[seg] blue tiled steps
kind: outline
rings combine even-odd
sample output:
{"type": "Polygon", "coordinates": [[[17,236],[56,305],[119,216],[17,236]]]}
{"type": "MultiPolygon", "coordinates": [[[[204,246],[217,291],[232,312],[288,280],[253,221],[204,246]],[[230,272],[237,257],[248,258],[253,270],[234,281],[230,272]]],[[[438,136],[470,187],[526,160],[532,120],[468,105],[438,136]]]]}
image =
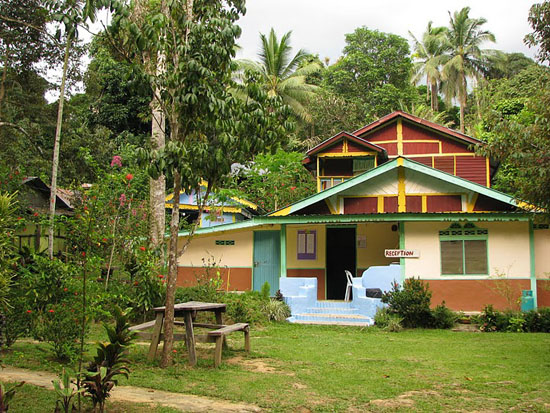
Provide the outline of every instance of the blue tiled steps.
{"type": "Polygon", "coordinates": [[[359,314],[359,310],[352,306],[351,302],[337,301],[318,301],[315,307],[308,308],[302,313],[293,315],[288,320],[289,322],[305,324],[321,324],[340,325],[363,326],[373,325],[373,321],[371,317],[366,316],[359,314]]]}

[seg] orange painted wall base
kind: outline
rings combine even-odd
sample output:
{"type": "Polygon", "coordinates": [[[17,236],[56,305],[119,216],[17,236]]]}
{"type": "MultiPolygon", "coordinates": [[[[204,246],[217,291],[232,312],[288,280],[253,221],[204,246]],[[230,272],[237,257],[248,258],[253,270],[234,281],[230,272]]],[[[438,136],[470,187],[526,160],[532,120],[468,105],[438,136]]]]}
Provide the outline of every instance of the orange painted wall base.
{"type": "Polygon", "coordinates": [[[509,280],[426,280],[432,293],[432,306],[434,307],[444,301],[446,306],[456,311],[481,311],[485,305],[492,304],[495,309],[502,310],[510,309],[519,310],[520,306],[517,301],[521,296],[521,291],[530,289],[530,279],[511,279],[509,280]],[[508,292],[513,302],[509,303],[505,296],[508,292]]]}
{"type": "MultiPolygon", "coordinates": [[[[251,290],[252,286],[252,268],[219,268],[220,276],[222,280],[222,287],[224,290],[235,291],[242,291],[251,290]]],[[[178,267],[178,271],[177,286],[186,287],[197,285],[197,283],[200,278],[205,276],[205,269],[201,267],[178,267]]],[[[214,272],[213,277],[216,270],[211,270],[214,272]]]]}

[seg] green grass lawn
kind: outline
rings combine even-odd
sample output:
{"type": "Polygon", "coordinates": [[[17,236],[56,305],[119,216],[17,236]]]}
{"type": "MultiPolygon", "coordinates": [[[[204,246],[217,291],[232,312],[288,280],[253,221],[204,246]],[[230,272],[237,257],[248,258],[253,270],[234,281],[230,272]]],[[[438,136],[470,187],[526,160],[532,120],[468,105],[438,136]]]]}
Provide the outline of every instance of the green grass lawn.
{"type": "MultiPolygon", "coordinates": [[[[158,368],[156,363],[146,363],[147,346],[135,345],[129,355],[132,365],[132,373],[127,383],[132,385],[252,403],[265,408],[282,411],[296,410],[327,411],[339,410],[404,411],[450,411],[495,410],[550,411],[550,334],[520,333],[473,333],[438,330],[408,330],[398,333],[387,333],[374,328],[364,328],[275,324],[262,328],[252,328],[252,353],[248,357],[241,350],[243,346],[242,334],[230,335],[230,345],[234,350],[224,354],[222,368],[213,369],[213,345],[203,344],[198,347],[198,367],[187,367],[185,346],[178,342],[175,366],[165,370],[158,368]]],[[[48,358],[45,345],[19,342],[1,358],[6,365],[59,372],[62,366],[48,358]]],[[[101,338],[99,330],[93,329],[94,338],[101,338]]]]}

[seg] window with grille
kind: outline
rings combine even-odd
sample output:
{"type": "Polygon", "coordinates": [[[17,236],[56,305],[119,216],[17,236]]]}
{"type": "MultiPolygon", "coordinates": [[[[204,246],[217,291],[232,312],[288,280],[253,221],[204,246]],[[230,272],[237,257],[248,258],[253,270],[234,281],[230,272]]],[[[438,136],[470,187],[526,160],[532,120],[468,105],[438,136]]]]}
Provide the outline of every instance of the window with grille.
{"type": "Polygon", "coordinates": [[[440,241],[441,265],[441,271],[442,275],[488,275],[488,255],[487,251],[488,229],[478,228],[474,224],[468,223],[462,225],[455,223],[445,230],[439,231],[440,241]]]}

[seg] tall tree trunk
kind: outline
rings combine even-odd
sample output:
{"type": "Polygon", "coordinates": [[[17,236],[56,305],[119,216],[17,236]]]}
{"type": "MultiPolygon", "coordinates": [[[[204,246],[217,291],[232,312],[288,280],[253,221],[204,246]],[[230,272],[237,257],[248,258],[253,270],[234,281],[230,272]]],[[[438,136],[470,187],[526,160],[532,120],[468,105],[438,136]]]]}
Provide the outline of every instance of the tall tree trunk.
{"type": "MultiPolygon", "coordinates": [[[[179,216],[179,201],[181,190],[181,177],[180,173],[177,169],[174,173],[174,194],[172,206],[172,211],[170,227],[170,237],[168,257],[168,275],[165,306],[164,333],[165,338],[160,366],[165,368],[172,363],[173,353],[172,354],[174,338],[173,336],[174,318],[174,306],[177,275],[179,216]]],[[[180,141],[180,120],[175,115],[176,111],[172,108],[169,115],[170,135],[171,140],[176,141],[180,141]]],[[[186,15],[188,20],[192,20],[193,16],[193,0],[185,0],[186,15]]],[[[179,63],[179,55],[173,56],[176,67],[179,63]]],[[[190,32],[189,26],[186,31],[185,40],[187,43],[190,32]]]]}
{"type": "Polygon", "coordinates": [[[5,95],[5,86],[7,75],[8,66],[9,60],[9,44],[6,44],[5,49],[5,55],[1,81],[0,86],[0,121],[2,118],[2,112],[3,102],[5,95]]]}
{"type": "Polygon", "coordinates": [[[179,218],[179,201],[181,189],[181,177],[179,171],[174,171],[174,194],[172,208],[172,213],[170,227],[170,239],[168,257],[168,275],[165,306],[165,314],[163,330],[164,332],[164,341],[163,352],[160,366],[164,368],[172,364],[173,352],[173,347],[174,309],[175,293],[177,277],[177,262],[178,256],[177,252],[178,244],[179,218]]]}
{"type": "Polygon", "coordinates": [[[440,111],[439,110],[439,105],[438,94],[439,92],[438,87],[438,83],[436,79],[433,83],[432,88],[432,96],[433,106],[432,110],[436,112],[440,111]]]}
{"type": "Polygon", "coordinates": [[[63,111],[65,92],[65,88],[70,50],[72,39],[72,35],[67,36],[65,52],[60,90],[55,138],[54,143],[52,167],[52,173],[50,191],[49,220],[48,243],[48,254],[50,258],[53,258],[54,231],[54,222],[56,202],[58,165],[59,161],[59,149],[61,134],[63,111]]]}
{"type": "Polygon", "coordinates": [[[465,134],[464,115],[465,110],[467,95],[466,97],[467,92],[466,87],[466,79],[465,74],[463,71],[460,75],[460,82],[461,80],[460,91],[460,132],[465,134]]]}
{"type": "MultiPolygon", "coordinates": [[[[165,176],[161,175],[158,179],[150,179],[150,195],[151,225],[150,232],[152,245],[155,247],[162,247],[163,245],[165,228],[165,197],[166,189],[165,176]]],[[[158,89],[151,104],[152,112],[152,123],[151,146],[154,149],[162,149],[165,145],[165,116],[156,97],[161,95],[158,89]]],[[[162,254],[161,260],[164,264],[164,250],[161,248],[162,254]]]]}
{"type": "MultiPolygon", "coordinates": [[[[149,201],[151,213],[150,224],[151,222],[150,234],[151,242],[154,247],[161,247],[161,263],[165,263],[164,249],[165,217],[165,207],[166,185],[165,176],[161,175],[156,179],[150,179],[150,192],[149,201]]],[[[164,149],[166,137],[165,130],[166,121],[164,112],[159,101],[162,91],[157,87],[154,93],[151,105],[152,116],[151,145],[152,149],[164,149]]],[[[155,72],[158,77],[165,72],[165,58],[164,54],[158,52],[155,72]]],[[[166,1],[161,0],[161,12],[165,15],[169,16],[169,9],[167,8],[166,1]]]]}

